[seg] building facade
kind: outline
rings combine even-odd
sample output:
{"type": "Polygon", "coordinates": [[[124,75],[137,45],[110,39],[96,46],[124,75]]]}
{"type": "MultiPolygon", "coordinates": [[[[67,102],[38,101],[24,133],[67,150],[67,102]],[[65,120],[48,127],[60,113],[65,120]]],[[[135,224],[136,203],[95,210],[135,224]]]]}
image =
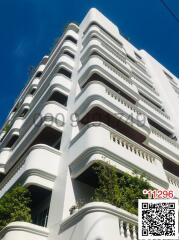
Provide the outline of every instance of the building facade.
{"type": "Polygon", "coordinates": [[[174,196],[179,199],[179,107],[179,90],[178,79],[144,50],[138,50],[123,37],[117,27],[96,9],[91,9],[79,26],[72,23],[68,26],[49,56],[43,58],[29,82],[23,90],[8,117],[0,134],[1,143],[0,150],[0,198],[17,183],[21,183],[30,190],[32,197],[32,215],[33,223],[14,222],[6,226],[0,233],[0,240],[44,240],[48,239],[53,240],[59,239],[66,240],[95,240],[137,239],[137,216],[106,203],[90,202],[71,215],[69,210],[82,199],[88,203],[94,188],[93,173],[92,166],[97,162],[103,162],[113,165],[120,172],[126,172],[131,174],[135,168],[140,173],[144,172],[151,185],[156,189],[169,189],[174,191],[174,196]],[[128,226],[133,226],[131,231],[128,226]]]}

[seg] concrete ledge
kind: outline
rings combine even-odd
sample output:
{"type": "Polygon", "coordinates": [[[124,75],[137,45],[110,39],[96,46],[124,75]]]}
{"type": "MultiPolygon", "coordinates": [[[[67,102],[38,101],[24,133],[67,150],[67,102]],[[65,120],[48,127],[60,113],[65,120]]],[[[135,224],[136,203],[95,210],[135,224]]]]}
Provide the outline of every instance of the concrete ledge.
{"type": "Polygon", "coordinates": [[[12,240],[16,239],[21,240],[43,240],[47,239],[49,233],[48,229],[40,226],[35,225],[30,223],[22,222],[13,222],[9,224],[0,232],[0,239],[3,240],[12,240]]]}
{"type": "Polygon", "coordinates": [[[93,202],[87,204],[75,213],[66,219],[61,224],[59,233],[60,235],[60,239],[67,240],[89,240],[93,239],[108,240],[124,239],[121,235],[121,230],[123,229],[125,233],[125,226],[130,224],[132,226],[133,230],[128,239],[132,240],[137,231],[137,216],[126,211],[109,204],[102,202],[93,202]]]}

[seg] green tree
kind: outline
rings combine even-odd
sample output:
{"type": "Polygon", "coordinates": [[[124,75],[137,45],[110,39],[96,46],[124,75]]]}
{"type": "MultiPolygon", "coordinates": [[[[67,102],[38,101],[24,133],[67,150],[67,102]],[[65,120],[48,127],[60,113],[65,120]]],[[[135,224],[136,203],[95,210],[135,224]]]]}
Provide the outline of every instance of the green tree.
{"type": "Polygon", "coordinates": [[[118,178],[116,170],[114,167],[106,164],[98,164],[93,167],[98,177],[99,186],[96,188],[94,192],[94,196],[92,198],[93,201],[101,201],[105,202],[110,203],[117,206],[120,204],[121,194],[119,190],[118,183],[118,178]]]}
{"type": "Polygon", "coordinates": [[[31,200],[30,193],[27,188],[19,185],[13,188],[3,196],[0,200],[0,230],[5,227],[5,226],[11,222],[16,221],[21,221],[30,222],[32,221],[31,216],[31,211],[30,206],[31,200]]]}
{"type": "Polygon", "coordinates": [[[138,199],[143,199],[148,197],[145,195],[143,195],[143,190],[146,189],[152,189],[152,188],[146,179],[142,175],[138,176],[136,173],[134,176],[132,176],[126,173],[123,173],[119,178],[119,187],[121,194],[121,207],[126,210],[137,215],[138,209],[138,199]]]}
{"type": "Polygon", "coordinates": [[[109,203],[116,206],[124,209],[132,213],[137,215],[138,207],[138,199],[147,198],[145,197],[147,196],[143,195],[143,190],[146,189],[153,189],[144,177],[143,175],[139,176],[136,174],[132,176],[126,173],[122,174],[119,174],[116,169],[112,166],[108,164],[97,164],[97,165],[93,167],[97,175],[98,179],[98,185],[95,190],[92,199],[92,201],[100,201],[109,203]]]}

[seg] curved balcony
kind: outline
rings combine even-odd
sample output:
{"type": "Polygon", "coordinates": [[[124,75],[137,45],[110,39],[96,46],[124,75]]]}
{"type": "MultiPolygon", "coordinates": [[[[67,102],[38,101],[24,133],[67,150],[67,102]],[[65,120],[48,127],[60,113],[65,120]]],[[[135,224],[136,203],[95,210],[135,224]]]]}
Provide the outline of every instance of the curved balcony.
{"type": "Polygon", "coordinates": [[[40,63],[42,64],[46,64],[48,62],[49,56],[48,55],[44,55],[40,63]]]}
{"type": "Polygon", "coordinates": [[[12,129],[21,129],[22,126],[24,122],[24,118],[20,117],[18,117],[14,122],[11,128],[12,129]]]}
{"type": "Polygon", "coordinates": [[[3,137],[2,146],[6,146],[6,145],[10,138],[12,138],[12,135],[16,135],[19,136],[21,131],[21,129],[25,121],[25,116],[29,109],[31,104],[34,97],[34,96],[31,95],[29,93],[24,100],[22,104],[18,110],[14,113],[13,118],[10,122],[10,129],[3,137]]]}
{"type": "Polygon", "coordinates": [[[57,173],[59,162],[61,158],[61,152],[60,152],[53,148],[43,144],[37,144],[39,145],[35,145],[28,150],[25,154],[17,163],[8,173],[1,182],[0,185],[0,197],[4,195],[4,193],[8,191],[15,183],[21,179],[23,180],[23,185],[27,186],[34,185],[40,186],[47,189],[53,189],[53,186],[57,173]]]}
{"type": "Polygon", "coordinates": [[[38,141],[34,144],[40,143],[44,143],[43,142],[46,138],[46,142],[50,142],[46,145],[53,145],[51,141],[50,143],[51,138],[48,137],[50,133],[54,141],[61,137],[59,135],[63,130],[63,128],[66,121],[66,108],[62,106],[62,105],[55,102],[47,102],[43,108],[40,112],[35,112],[33,116],[29,115],[25,120],[23,126],[21,127],[20,136],[14,145],[12,150],[12,154],[7,157],[6,158],[6,163],[4,160],[3,162],[5,170],[6,173],[14,164],[24,152],[33,142],[34,141],[38,141]],[[45,129],[47,129],[47,133],[45,135],[45,129]]]}
{"type": "MultiPolygon", "coordinates": [[[[69,29],[65,32],[64,36],[66,37],[67,36],[71,36],[75,39],[77,40],[75,41],[78,41],[79,35],[78,34],[74,29],[73,27],[73,29],[69,29]]],[[[73,24],[69,24],[68,27],[71,27],[72,25],[73,24]]]]}
{"type": "MultiPolygon", "coordinates": [[[[89,83],[88,84],[78,97],[77,99],[76,106],[76,112],[78,116],[79,120],[86,116],[92,109],[93,109],[97,107],[105,111],[113,116],[117,119],[121,121],[128,126],[128,125],[140,133],[145,136],[148,136],[150,129],[146,116],[133,104],[122,96],[103,84],[103,83],[97,81],[93,81],[89,83]]],[[[108,119],[109,121],[110,117],[110,115],[108,119]]]]}
{"type": "Polygon", "coordinates": [[[45,68],[46,64],[41,63],[36,70],[36,74],[38,72],[43,72],[45,68]]]}
{"type": "Polygon", "coordinates": [[[121,55],[126,56],[125,51],[121,44],[118,42],[108,34],[96,25],[94,25],[90,26],[86,32],[85,30],[85,35],[83,35],[83,40],[82,42],[84,46],[86,46],[93,36],[94,36],[103,41],[107,43],[119,52],[120,52],[121,55]]]}
{"type": "Polygon", "coordinates": [[[40,81],[40,78],[34,78],[31,84],[32,89],[33,87],[37,87],[40,81]]]}
{"type": "MultiPolygon", "coordinates": [[[[16,112],[12,112],[9,118],[9,121],[6,123],[10,126],[11,126],[9,131],[5,134],[3,135],[7,135],[2,137],[4,138],[4,139],[8,137],[6,136],[10,133],[15,130],[17,131],[17,134],[19,134],[19,130],[23,123],[24,119],[21,117],[25,115],[20,115],[28,111],[30,107],[31,103],[33,99],[33,96],[29,94],[30,95],[27,95],[23,102],[17,110],[16,112]]],[[[3,140],[3,141],[4,142],[6,140],[3,140]]]]}
{"type": "Polygon", "coordinates": [[[73,69],[74,65],[74,60],[68,56],[67,55],[63,55],[58,59],[57,64],[57,65],[62,64],[63,64],[63,63],[67,65],[72,69],[73,69]]]}
{"type": "Polygon", "coordinates": [[[24,118],[23,117],[19,117],[15,119],[14,120],[14,121],[8,132],[4,134],[2,143],[2,147],[7,145],[7,144],[12,137],[15,136],[19,136],[20,134],[21,128],[24,122],[24,118]]]}
{"type": "Polygon", "coordinates": [[[72,177],[77,177],[88,168],[97,161],[101,160],[113,163],[116,167],[122,171],[127,171],[136,169],[140,172],[144,172],[147,178],[148,177],[157,187],[162,188],[160,187],[168,188],[168,183],[163,167],[162,161],[159,156],[156,155],[150,151],[116,131],[102,123],[98,122],[89,124],[82,128],[79,134],[72,140],[70,149],[69,150],[69,159],[71,159],[71,163],[70,168],[72,177]],[[96,154],[100,154],[100,156],[96,156],[96,154]]]}
{"type": "Polygon", "coordinates": [[[88,239],[113,240],[120,239],[137,240],[137,227],[138,221],[137,216],[126,211],[122,209],[106,203],[102,202],[93,202],[87,204],[81,208],[78,212],[72,215],[63,221],[60,227],[60,233],[61,239],[65,240],[88,239]]]}
{"type": "Polygon", "coordinates": [[[162,132],[151,126],[150,125],[151,131],[148,137],[145,141],[144,144],[145,144],[156,151],[163,155],[168,159],[170,159],[177,164],[178,164],[179,154],[179,144],[166,135],[162,133],[162,132]]]}
{"type": "MultiPolygon", "coordinates": [[[[37,85],[40,87],[45,84],[44,88],[43,87],[42,91],[38,91],[40,95],[40,97],[43,92],[44,94],[44,89],[46,90],[46,87],[49,86],[49,81],[43,81],[48,78],[49,74],[53,69],[54,71],[54,63],[55,65],[59,58],[59,49],[65,41],[66,40],[64,40],[66,36],[73,36],[73,38],[78,39],[78,34],[69,28],[66,32],[63,37],[59,42],[57,48],[56,46],[53,52],[52,50],[52,54],[48,57],[49,56],[45,56],[46,59],[48,59],[48,61],[46,60],[42,60],[42,62],[38,67],[36,70],[36,73],[39,72],[43,71],[42,77],[40,78],[32,78],[25,88],[23,90],[20,95],[18,102],[20,102],[25,96],[29,90],[29,87],[37,87],[37,85]]],[[[56,65],[58,65],[68,67],[72,70],[72,67],[67,63],[69,62],[67,58],[66,61],[56,65]]],[[[73,44],[71,45],[67,39],[67,45],[72,46],[73,44]]],[[[18,110],[14,115],[13,117],[18,115],[18,110]]],[[[34,97],[36,99],[37,99],[35,95],[34,97]]],[[[72,27],[73,29],[75,28],[73,27],[72,27]]],[[[25,102],[27,100],[26,98],[25,102]]],[[[55,66],[58,67],[60,66],[55,66]]],[[[28,100],[27,102],[29,103],[28,100]]],[[[38,95],[37,93],[36,95],[38,95]]]]}
{"type": "Polygon", "coordinates": [[[68,49],[69,49],[74,52],[78,51],[77,50],[77,45],[70,41],[69,40],[65,40],[61,47],[61,50],[68,49]]]}
{"type": "Polygon", "coordinates": [[[68,94],[69,94],[71,88],[72,82],[66,77],[62,75],[57,73],[57,75],[56,73],[50,84],[50,86],[52,89],[57,88],[59,88],[63,90],[68,94]]]}
{"type": "Polygon", "coordinates": [[[13,126],[13,128],[11,127],[9,131],[5,133],[5,134],[2,140],[1,144],[1,148],[11,148],[11,147],[16,140],[19,136],[20,134],[22,121],[20,119],[18,122],[18,119],[16,123],[18,124],[15,124],[15,129],[13,126]]]}
{"type": "MultiPolygon", "coordinates": [[[[42,79],[43,80],[45,80],[53,69],[54,69],[54,64],[56,64],[58,62],[59,58],[59,52],[65,43],[70,46],[71,46],[70,43],[71,41],[65,39],[69,36],[73,37],[77,42],[78,38],[78,34],[75,31],[68,29],[63,36],[56,45],[52,51],[49,57],[49,59],[43,74],[42,79]]],[[[68,59],[66,59],[65,64],[66,65],[71,69],[71,67],[68,63],[68,59]]],[[[45,82],[47,81],[42,81],[45,82]]],[[[70,61],[70,58],[69,59],[70,61]]]]}
{"type": "Polygon", "coordinates": [[[14,238],[17,238],[19,240],[47,240],[49,232],[47,228],[42,227],[32,224],[24,222],[15,222],[8,224],[0,233],[0,239],[3,240],[14,240],[14,238]]]}
{"type": "Polygon", "coordinates": [[[128,75],[129,75],[131,70],[129,66],[126,62],[126,58],[117,51],[111,47],[111,46],[106,43],[101,41],[98,39],[92,39],[83,50],[81,60],[84,65],[86,63],[92,53],[95,52],[102,56],[105,60],[107,57],[108,61],[109,61],[113,63],[113,65],[116,65],[116,67],[120,67],[122,71],[123,71],[128,75]]]}
{"type": "Polygon", "coordinates": [[[21,135],[24,135],[31,127],[31,132],[35,127],[36,131],[38,127],[40,127],[41,124],[44,124],[53,126],[58,129],[58,127],[60,131],[66,121],[66,108],[60,104],[54,101],[50,101],[45,104],[43,108],[36,112],[34,112],[34,115],[29,114],[26,119],[21,130],[21,135]]]}
{"type": "Polygon", "coordinates": [[[168,190],[173,190],[174,194],[175,197],[178,198],[179,198],[179,177],[176,176],[169,172],[165,170],[166,174],[167,177],[169,182],[169,186],[168,190]]]}
{"type": "Polygon", "coordinates": [[[35,104],[39,101],[40,98],[45,97],[46,97],[47,100],[49,98],[52,91],[57,90],[58,90],[66,95],[68,95],[70,91],[71,87],[71,80],[63,75],[56,73],[49,83],[48,81],[46,81],[43,83],[45,84],[35,95],[35,96],[28,95],[29,97],[25,100],[27,100],[26,103],[28,102],[28,98],[30,100],[29,102],[31,109],[33,108],[33,111],[29,112],[27,116],[26,115],[26,119],[31,119],[30,121],[30,125],[31,124],[33,116],[32,114],[33,114],[37,111],[40,116],[39,104],[35,104]],[[35,108],[32,107],[35,105],[35,108]],[[45,96],[44,94],[45,92],[45,96]]]}
{"type": "Polygon", "coordinates": [[[5,173],[4,165],[5,165],[9,158],[11,154],[11,149],[9,148],[1,148],[0,153],[0,171],[1,173],[5,173]]]}
{"type": "Polygon", "coordinates": [[[83,86],[88,79],[89,79],[92,74],[96,73],[108,81],[120,90],[120,89],[136,101],[137,101],[138,97],[138,91],[136,87],[132,82],[130,78],[129,78],[110,64],[101,58],[97,56],[91,56],[86,64],[81,69],[79,75],[79,82],[80,86],[83,86]]]}

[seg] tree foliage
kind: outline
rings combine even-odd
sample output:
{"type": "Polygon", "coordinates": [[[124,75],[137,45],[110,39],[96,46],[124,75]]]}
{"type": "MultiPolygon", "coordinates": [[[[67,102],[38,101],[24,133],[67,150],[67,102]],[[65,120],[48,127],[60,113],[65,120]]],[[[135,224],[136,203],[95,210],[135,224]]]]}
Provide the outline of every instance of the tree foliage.
{"type": "Polygon", "coordinates": [[[16,221],[20,221],[31,222],[31,211],[30,206],[31,200],[30,193],[27,188],[19,185],[13,188],[3,196],[0,200],[0,230],[4,227],[11,222],[16,221]]]}
{"type": "Polygon", "coordinates": [[[94,194],[92,198],[93,201],[100,201],[109,203],[125,210],[129,211],[129,212],[137,215],[138,209],[138,199],[147,198],[145,197],[147,196],[143,195],[143,190],[146,189],[152,189],[152,188],[145,178],[142,175],[140,176],[136,174],[132,176],[126,173],[120,174],[118,174],[117,170],[112,166],[108,164],[97,164],[97,165],[93,167],[97,175],[98,179],[98,185],[94,192],[94,194]]]}

